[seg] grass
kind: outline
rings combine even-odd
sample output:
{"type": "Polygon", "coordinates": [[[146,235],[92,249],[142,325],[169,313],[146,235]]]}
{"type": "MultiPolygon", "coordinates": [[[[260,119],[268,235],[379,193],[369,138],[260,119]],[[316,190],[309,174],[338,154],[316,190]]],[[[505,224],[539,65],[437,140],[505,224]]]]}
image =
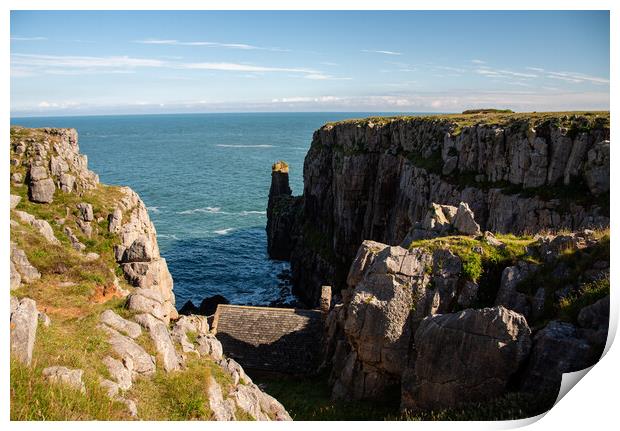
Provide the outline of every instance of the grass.
{"type": "Polygon", "coordinates": [[[453,235],[432,239],[414,241],[409,245],[409,249],[420,247],[432,252],[446,248],[459,257],[462,262],[462,274],[466,279],[475,282],[479,285],[477,306],[481,307],[493,305],[498,290],[502,272],[505,267],[515,264],[518,260],[533,260],[527,253],[527,247],[534,243],[534,238],[527,236],[503,235],[499,234],[495,237],[504,243],[506,247],[500,248],[489,245],[484,239],[478,239],[466,236],[453,235]]]}
{"type": "Polygon", "coordinates": [[[11,382],[10,395],[11,402],[10,417],[13,421],[34,420],[123,420],[129,419],[124,405],[107,397],[96,381],[85,378],[86,396],[74,389],[60,384],[51,384],[45,381],[42,375],[43,365],[35,361],[30,368],[16,361],[11,360],[10,369],[10,378],[11,382]]]}
{"type": "Polygon", "coordinates": [[[127,397],[136,401],[140,418],[146,420],[209,420],[213,416],[208,403],[208,383],[212,368],[205,365],[205,359],[188,358],[186,369],[178,372],[168,373],[159,368],[153,377],[139,379],[128,392],[127,397]]]}
{"type": "Polygon", "coordinates": [[[398,387],[391,389],[385,398],[377,401],[364,401],[348,402],[331,400],[331,393],[326,373],[313,378],[297,378],[277,376],[264,376],[260,379],[254,378],[255,382],[264,387],[267,392],[281,402],[294,420],[300,421],[369,420],[400,420],[418,421],[459,420],[508,420],[532,417],[547,411],[554,403],[555,395],[531,395],[516,393],[509,393],[497,399],[486,402],[468,403],[456,408],[416,413],[399,411],[399,403],[400,391],[398,387]]]}

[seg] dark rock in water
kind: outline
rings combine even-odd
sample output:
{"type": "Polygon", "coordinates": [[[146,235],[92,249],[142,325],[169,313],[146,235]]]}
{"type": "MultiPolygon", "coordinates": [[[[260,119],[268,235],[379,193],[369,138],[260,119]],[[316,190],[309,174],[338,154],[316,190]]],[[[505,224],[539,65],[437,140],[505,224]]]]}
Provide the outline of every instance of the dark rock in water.
{"type": "Polygon", "coordinates": [[[196,307],[191,300],[188,300],[181,308],[178,312],[182,315],[186,315],[197,314],[209,316],[214,314],[219,304],[229,304],[229,301],[224,297],[220,295],[216,295],[204,298],[199,307],[196,307]]]}
{"type": "Polygon", "coordinates": [[[215,295],[215,296],[204,298],[200,305],[198,314],[205,315],[210,315],[214,314],[219,304],[229,304],[229,301],[224,297],[220,295],[215,295]]]}
{"type": "Polygon", "coordinates": [[[289,184],[288,166],[284,161],[279,161],[272,165],[272,179],[269,194],[267,213],[267,247],[270,258],[281,260],[289,260],[294,243],[292,239],[295,235],[294,231],[296,227],[297,213],[301,207],[299,198],[293,197],[289,184]]]}
{"type": "Polygon", "coordinates": [[[198,310],[198,309],[193,303],[191,300],[188,300],[178,311],[180,315],[186,315],[197,314],[198,310]]]}

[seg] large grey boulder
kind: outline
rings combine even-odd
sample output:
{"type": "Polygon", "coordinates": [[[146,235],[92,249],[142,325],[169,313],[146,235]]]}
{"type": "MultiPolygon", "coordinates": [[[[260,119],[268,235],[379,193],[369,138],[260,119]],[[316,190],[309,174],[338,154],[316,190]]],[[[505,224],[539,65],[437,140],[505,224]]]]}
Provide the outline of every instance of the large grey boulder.
{"type": "Polygon", "coordinates": [[[71,193],[74,189],[76,182],[76,177],[70,174],[63,173],[60,177],[59,181],[61,190],[66,193],[71,193]]]}
{"type": "Polygon", "coordinates": [[[56,245],[60,245],[60,241],[57,239],[51,226],[46,220],[36,219],[30,224],[40,232],[43,237],[50,243],[56,245]]]}
{"type": "Polygon", "coordinates": [[[53,200],[55,189],[56,188],[53,179],[49,178],[36,181],[32,181],[29,186],[30,200],[37,203],[51,203],[53,200]]]}
{"type": "Polygon", "coordinates": [[[129,363],[131,360],[132,367],[131,372],[141,375],[151,375],[156,371],[155,358],[149,354],[139,345],[129,337],[123,335],[106,325],[99,325],[99,328],[105,331],[108,335],[110,344],[112,348],[120,357],[124,363],[129,363]]]}
{"type": "Polygon", "coordinates": [[[82,220],[86,222],[90,222],[94,220],[93,209],[92,205],[91,204],[82,202],[82,203],[77,204],[77,208],[79,212],[79,214],[82,220]]]}
{"type": "MultiPolygon", "coordinates": [[[[32,266],[23,250],[17,247],[15,243],[11,243],[11,263],[15,268],[20,276],[20,280],[26,283],[31,283],[41,278],[41,274],[34,266],[32,266]]],[[[13,275],[12,278],[13,281],[13,275]]]]}
{"type": "Polygon", "coordinates": [[[160,293],[154,290],[138,288],[128,296],[127,306],[129,310],[141,313],[148,313],[167,324],[170,322],[170,314],[160,293]]]}
{"type": "Polygon", "coordinates": [[[176,351],[166,324],[149,314],[142,314],[134,317],[136,321],[149,330],[149,334],[162,361],[164,370],[168,372],[180,369],[183,361],[176,351]]]}
{"type": "Polygon", "coordinates": [[[453,221],[454,228],[459,232],[466,235],[480,235],[481,232],[480,227],[475,221],[474,214],[467,203],[461,202],[455,215],[453,221]]]}
{"type": "Polygon", "coordinates": [[[101,322],[120,332],[125,334],[134,339],[140,336],[142,332],[139,324],[136,323],[123,318],[111,310],[106,310],[101,314],[100,318],[101,322]]]}
{"type": "Polygon", "coordinates": [[[563,373],[574,372],[588,367],[594,364],[598,358],[594,354],[594,350],[587,340],[581,337],[576,327],[570,323],[557,321],[552,321],[543,329],[538,332],[534,338],[534,343],[522,383],[522,389],[527,392],[557,394],[560,388],[563,373]]]}
{"type": "Polygon", "coordinates": [[[420,324],[415,334],[414,344],[417,354],[414,365],[403,374],[401,405],[402,409],[417,410],[451,408],[465,402],[486,401],[503,394],[510,380],[527,357],[531,347],[530,330],[524,317],[501,306],[476,310],[470,309],[457,313],[431,316],[424,319],[420,324]]]}
{"type": "Polygon", "coordinates": [[[361,247],[358,256],[360,261],[349,277],[351,281],[357,281],[362,273],[361,279],[350,294],[350,299],[345,303],[346,315],[344,322],[344,334],[351,351],[335,364],[333,372],[335,376],[333,397],[351,399],[373,398],[380,396],[386,387],[398,381],[401,373],[407,362],[407,355],[412,332],[412,321],[420,318],[429,311],[426,301],[426,287],[430,279],[429,270],[432,266],[432,254],[422,249],[406,250],[400,247],[376,247],[377,254],[366,244],[361,247]]]}
{"type": "Polygon", "coordinates": [[[363,279],[365,272],[370,266],[379,252],[389,246],[378,242],[367,240],[361,244],[355,257],[351,265],[347,278],[347,285],[350,287],[354,287],[363,279]]]}
{"type": "Polygon", "coordinates": [[[223,359],[223,348],[221,343],[214,335],[210,334],[205,334],[207,335],[202,335],[197,338],[197,344],[196,351],[202,356],[210,356],[213,360],[217,361],[223,359]]]}
{"type": "Polygon", "coordinates": [[[22,298],[21,300],[11,297],[10,324],[10,336],[11,356],[26,365],[30,365],[35,341],[38,322],[38,312],[35,301],[29,298],[22,298]]]}
{"type": "Polygon", "coordinates": [[[133,362],[130,358],[126,358],[124,362],[113,358],[107,355],[102,361],[107,368],[111,376],[115,381],[119,389],[128,390],[132,385],[132,380],[133,362]]]}
{"type": "Polygon", "coordinates": [[[86,245],[80,242],[78,237],[74,234],[72,229],[68,226],[64,226],[64,232],[67,236],[73,248],[78,251],[82,251],[86,249],[86,245]]]}
{"type": "Polygon", "coordinates": [[[233,399],[224,399],[221,388],[215,379],[210,374],[207,384],[207,391],[209,402],[209,406],[213,414],[213,419],[217,421],[228,421],[235,420],[234,411],[235,413],[235,405],[233,399]]]}
{"type": "Polygon", "coordinates": [[[54,366],[43,369],[42,373],[43,377],[48,381],[52,383],[66,385],[83,393],[87,392],[85,386],[82,380],[83,370],[79,369],[72,369],[62,366],[54,366]]]}

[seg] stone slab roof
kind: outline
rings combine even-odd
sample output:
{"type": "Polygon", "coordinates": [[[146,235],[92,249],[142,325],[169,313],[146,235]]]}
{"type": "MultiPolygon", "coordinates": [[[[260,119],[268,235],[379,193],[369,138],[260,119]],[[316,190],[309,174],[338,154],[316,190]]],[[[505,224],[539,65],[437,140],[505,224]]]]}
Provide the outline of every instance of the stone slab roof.
{"type": "Polygon", "coordinates": [[[317,310],[226,305],[219,304],[214,316],[213,329],[218,340],[222,343],[225,354],[240,363],[245,368],[294,374],[314,372],[319,365],[323,331],[322,313],[317,310]]]}

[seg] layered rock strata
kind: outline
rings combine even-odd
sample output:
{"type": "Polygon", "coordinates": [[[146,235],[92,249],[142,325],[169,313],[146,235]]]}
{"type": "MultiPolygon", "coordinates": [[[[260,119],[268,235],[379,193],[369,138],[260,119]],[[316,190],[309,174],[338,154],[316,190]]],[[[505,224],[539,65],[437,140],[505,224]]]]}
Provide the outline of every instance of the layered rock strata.
{"type": "Polygon", "coordinates": [[[268,237],[279,237],[278,243],[292,244],[290,258],[295,291],[310,305],[316,305],[322,285],[332,285],[337,289],[344,287],[348,268],[362,240],[373,240],[393,245],[400,244],[416,224],[422,222],[432,201],[457,207],[462,201],[473,211],[482,230],[506,233],[538,232],[542,230],[579,229],[609,225],[609,113],[567,114],[503,114],[489,117],[475,115],[397,118],[373,118],[327,124],[315,132],[304,165],[304,191],[302,201],[290,199],[289,210],[269,211],[268,237]],[[279,223],[279,214],[291,214],[293,205],[301,205],[300,214],[294,223],[279,223]],[[281,226],[297,226],[287,233],[281,226]]]}

